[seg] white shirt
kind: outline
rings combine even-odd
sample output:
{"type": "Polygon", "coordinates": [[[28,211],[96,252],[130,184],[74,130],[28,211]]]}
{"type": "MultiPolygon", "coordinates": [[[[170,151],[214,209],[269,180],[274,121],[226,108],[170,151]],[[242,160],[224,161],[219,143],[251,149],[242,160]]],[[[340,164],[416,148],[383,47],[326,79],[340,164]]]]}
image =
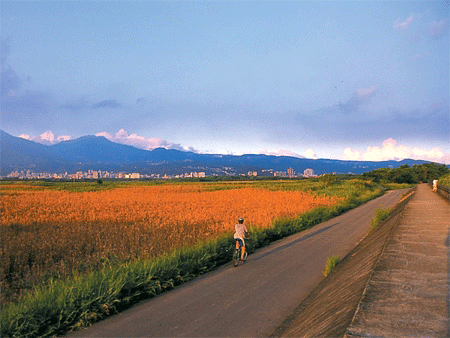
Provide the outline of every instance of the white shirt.
{"type": "Polygon", "coordinates": [[[243,240],[244,240],[245,236],[245,232],[248,232],[246,225],[242,224],[235,224],[235,231],[234,238],[239,238],[243,240]]]}

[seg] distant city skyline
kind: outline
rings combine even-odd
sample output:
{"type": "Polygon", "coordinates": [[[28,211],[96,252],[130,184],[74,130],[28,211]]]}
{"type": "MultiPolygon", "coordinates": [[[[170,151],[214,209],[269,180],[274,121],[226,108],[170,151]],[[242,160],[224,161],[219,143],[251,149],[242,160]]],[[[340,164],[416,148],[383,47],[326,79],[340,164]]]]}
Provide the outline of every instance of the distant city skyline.
{"type": "Polygon", "coordinates": [[[299,157],[373,161],[411,158],[450,164],[449,53],[449,1],[250,1],[15,1],[3,0],[1,4],[1,129],[12,135],[48,144],[90,135],[104,136],[112,141],[150,150],[159,147],[204,153],[285,155],[299,157]]]}

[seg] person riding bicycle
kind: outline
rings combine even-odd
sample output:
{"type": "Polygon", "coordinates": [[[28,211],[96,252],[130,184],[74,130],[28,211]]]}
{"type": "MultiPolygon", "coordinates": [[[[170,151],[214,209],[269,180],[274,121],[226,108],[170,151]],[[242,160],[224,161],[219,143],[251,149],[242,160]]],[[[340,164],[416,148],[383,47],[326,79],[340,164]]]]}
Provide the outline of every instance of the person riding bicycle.
{"type": "Polygon", "coordinates": [[[241,247],[241,260],[244,261],[246,257],[245,253],[246,249],[245,244],[245,239],[248,235],[248,231],[247,227],[242,223],[244,223],[244,219],[239,217],[237,225],[236,223],[235,225],[235,229],[234,238],[236,241],[236,250],[240,249],[239,248],[239,244],[241,247]]]}

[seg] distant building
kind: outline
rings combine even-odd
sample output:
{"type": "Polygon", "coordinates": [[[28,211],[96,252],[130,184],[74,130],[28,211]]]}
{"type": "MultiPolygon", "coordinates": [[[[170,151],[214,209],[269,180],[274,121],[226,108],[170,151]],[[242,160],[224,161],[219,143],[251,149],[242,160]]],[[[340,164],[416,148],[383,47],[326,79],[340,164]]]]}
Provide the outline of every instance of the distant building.
{"type": "Polygon", "coordinates": [[[294,169],[290,167],[290,169],[289,167],[287,171],[288,173],[288,177],[291,178],[295,177],[295,173],[294,169]]]}
{"type": "Polygon", "coordinates": [[[303,176],[306,177],[313,177],[314,175],[314,170],[309,168],[307,169],[305,169],[304,172],[303,176]]]}
{"type": "Polygon", "coordinates": [[[247,175],[248,176],[257,176],[257,174],[258,176],[257,171],[249,171],[247,175]]]}

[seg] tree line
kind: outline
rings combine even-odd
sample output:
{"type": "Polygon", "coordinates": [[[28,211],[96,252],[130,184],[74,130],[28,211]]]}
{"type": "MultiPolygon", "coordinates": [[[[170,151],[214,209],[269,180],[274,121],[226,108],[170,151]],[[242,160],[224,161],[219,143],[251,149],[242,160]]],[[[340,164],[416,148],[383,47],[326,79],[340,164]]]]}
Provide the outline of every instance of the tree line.
{"type": "Polygon", "coordinates": [[[443,176],[450,173],[450,169],[446,165],[442,164],[442,165],[434,163],[425,163],[423,164],[410,166],[406,164],[396,168],[380,168],[363,174],[362,176],[372,180],[375,182],[383,182],[398,183],[417,184],[423,182],[425,183],[430,182],[443,176]]]}

